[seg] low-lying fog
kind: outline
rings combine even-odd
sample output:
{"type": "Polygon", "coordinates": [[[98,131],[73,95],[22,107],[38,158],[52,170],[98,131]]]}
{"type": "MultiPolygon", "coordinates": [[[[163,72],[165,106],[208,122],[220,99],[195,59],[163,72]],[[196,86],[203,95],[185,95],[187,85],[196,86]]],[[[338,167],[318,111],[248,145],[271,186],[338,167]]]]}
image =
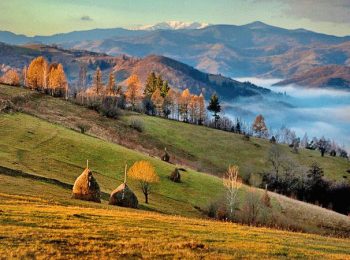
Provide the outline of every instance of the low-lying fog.
{"type": "Polygon", "coordinates": [[[238,117],[247,122],[251,123],[257,114],[263,114],[266,122],[269,127],[275,130],[279,129],[283,125],[295,131],[298,136],[303,137],[306,131],[310,138],[324,136],[328,138],[333,139],[340,145],[345,145],[347,150],[350,151],[350,92],[330,90],[310,89],[295,86],[277,87],[271,86],[281,79],[236,78],[236,80],[243,81],[249,81],[259,86],[265,87],[277,92],[286,93],[286,94],[269,100],[259,101],[247,98],[225,104],[225,115],[234,118],[238,117]]]}

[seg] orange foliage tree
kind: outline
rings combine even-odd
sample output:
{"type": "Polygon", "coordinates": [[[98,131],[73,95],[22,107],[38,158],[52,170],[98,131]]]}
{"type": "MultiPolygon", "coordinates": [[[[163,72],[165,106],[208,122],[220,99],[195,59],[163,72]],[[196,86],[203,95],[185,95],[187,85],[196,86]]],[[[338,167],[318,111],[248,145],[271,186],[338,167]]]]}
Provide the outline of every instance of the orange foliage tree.
{"type": "Polygon", "coordinates": [[[163,110],[164,98],[162,97],[160,89],[156,89],[153,93],[151,97],[152,102],[156,109],[156,111],[158,115],[162,115],[163,110]]]}
{"type": "Polygon", "coordinates": [[[38,90],[42,90],[46,89],[47,85],[48,69],[48,64],[44,57],[40,56],[36,58],[30,63],[30,64],[28,68],[27,75],[27,83],[29,88],[38,90]]]}
{"type": "Polygon", "coordinates": [[[205,100],[203,95],[201,92],[200,97],[199,95],[197,102],[198,100],[198,124],[201,125],[202,125],[205,120],[207,115],[206,112],[205,100]]]}
{"type": "Polygon", "coordinates": [[[155,173],[155,169],[151,163],[147,161],[138,161],[130,168],[128,172],[128,176],[134,179],[139,181],[140,185],[140,186],[145,197],[145,203],[148,203],[148,195],[150,194],[151,188],[151,184],[157,183],[159,182],[159,178],[156,172],[155,173]]]}
{"type": "Polygon", "coordinates": [[[18,74],[16,70],[12,69],[10,69],[2,76],[1,81],[2,83],[14,86],[19,86],[20,82],[20,79],[18,74]]]}
{"type": "Polygon", "coordinates": [[[100,68],[98,67],[97,67],[94,77],[94,89],[96,94],[99,95],[101,94],[103,86],[102,79],[102,73],[100,68]]]}
{"type": "Polygon", "coordinates": [[[127,83],[127,90],[125,94],[127,100],[131,105],[133,111],[135,109],[135,107],[142,97],[141,84],[141,83],[137,75],[133,74],[128,78],[127,83]]]}
{"type": "Polygon", "coordinates": [[[260,114],[255,118],[255,119],[252,127],[254,132],[260,137],[264,137],[268,136],[268,130],[266,126],[264,117],[260,114]]]}
{"type": "Polygon", "coordinates": [[[67,95],[68,87],[68,86],[65,73],[62,64],[51,64],[50,66],[48,80],[48,87],[49,93],[53,96],[62,96],[67,95]]]}
{"type": "Polygon", "coordinates": [[[188,115],[189,105],[191,97],[191,93],[190,93],[189,89],[185,89],[182,93],[180,99],[180,113],[184,121],[187,122],[188,120],[188,115]]]}

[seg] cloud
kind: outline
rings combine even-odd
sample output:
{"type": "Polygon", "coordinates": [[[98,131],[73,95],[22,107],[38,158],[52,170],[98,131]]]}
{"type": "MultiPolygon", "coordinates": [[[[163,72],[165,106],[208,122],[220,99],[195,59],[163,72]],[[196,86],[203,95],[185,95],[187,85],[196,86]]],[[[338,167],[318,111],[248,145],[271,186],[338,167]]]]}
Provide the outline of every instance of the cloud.
{"type": "Polygon", "coordinates": [[[257,3],[264,1],[267,2],[274,2],[281,5],[282,12],[287,16],[292,16],[298,18],[303,18],[318,22],[326,22],[346,24],[350,23],[350,0],[290,0],[286,1],[276,0],[256,0],[257,3]]]}
{"type": "Polygon", "coordinates": [[[82,21],[84,21],[89,22],[94,20],[90,17],[90,16],[86,15],[83,16],[79,19],[82,21]]]}

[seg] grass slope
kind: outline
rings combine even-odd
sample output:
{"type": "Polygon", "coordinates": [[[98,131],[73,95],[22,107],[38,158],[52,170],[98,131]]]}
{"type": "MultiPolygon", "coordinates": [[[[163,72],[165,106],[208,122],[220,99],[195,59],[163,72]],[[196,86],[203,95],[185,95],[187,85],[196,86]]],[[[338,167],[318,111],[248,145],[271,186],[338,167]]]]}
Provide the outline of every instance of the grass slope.
{"type": "Polygon", "coordinates": [[[228,259],[233,258],[251,258],[274,259],[280,258],[323,259],[349,259],[350,251],[349,239],[330,238],[314,235],[278,231],[264,228],[257,228],[227,223],[164,215],[148,212],[124,209],[112,210],[108,208],[95,208],[58,205],[49,201],[31,196],[25,196],[11,195],[0,193],[0,241],[0,255],[9,258],[74,258],[93,259],[116,258],[164,258],[168,259],[179,258],[189,259],[194,258],[228,259]]]}
{"type": "MultiPolygon", "coordinates": [[[[155,166],[161,182],[154,190],[150,197],[150,204],[146,205],[137,183],[129,179],[129,184],[136,193],[141,203],[140,209],[155,211],[162,213],[190,217],[204,217],[202,211],[197,208],[206,209],[210,202],[221,196],[223,192],[223,186],[220,178],[190,170],[182,174],[183,182],[179,184],[171,182],[168,177],[175,165],[165,163],[158,159],[97,138],[82,134],[63,127],[26,114],[18,113],[14,114],[0,114],[0,165],[12,169],[21,170],[25,173],[16,177],[5,175],[0,171],[0,182],[5,184],[0,186],[0,192],[13,195],[34,196],[51,200],[64,205],[81,205],[98,208],[106,206],[109,193],[122,182],[125,163],[131,164],[138,160],[146,159],[152,162],[155,166]],[[71,190],[65,185],[56,185],[60,190],[52,191],[53,185],[49,185],[45,180],[55,179],[64,184],[72,185],[76,177],[82,172],[87,158],[90,160],[90,165],[103,191],[106,195],[102,205],[93,203],[83,202],[71,199],[71,190]],[[40,175],[46,178],[35,178],[40,175]]],[[[283,215],[289,222],[301,227],[308,232],[327,234],[350,234],[350,219],[343,215],[271,193],[274,211],[283,215]]],[[[240,199],[243,199],[246,193],[246,186],[239,193],[240,199]]]]}
{"type": "MultiPolygon", "coordinates": [[[[198,170],[220,176],[226,169],[229,164],[234,163],[240,166],[242,174],[258,174],[269,167],[266,163],[266,156],[271,145],[268,141],[252,137],[250,141],[244,141],[241,135],[216,130],[169,120],[126,112],[119,120],[106,119],[95,112],[69,102],[43,95],[23,89],[0,85],[0,97],[14,100],[25,112],[55,123],[77,130],[79,125],[89,125],[88,134],[155,156],[160,157],[164,148],[168,148],[174,161],[198,170]],[[136,118],[141,120],[145,127],[144,132],[140,133],[129,128],[129,122],[136,118]]],[[[350,167],[350,162],[338,157],[334,158],[327,155],[322,159],[318,151],[302,150],[297,154],[292,153],[289,147],[283,145],[282,148],[287,154],[306,167],[315,161],[319,163],[328,178],[338,180],[350,180],[350,175],[346,172],[350,167]]]]}

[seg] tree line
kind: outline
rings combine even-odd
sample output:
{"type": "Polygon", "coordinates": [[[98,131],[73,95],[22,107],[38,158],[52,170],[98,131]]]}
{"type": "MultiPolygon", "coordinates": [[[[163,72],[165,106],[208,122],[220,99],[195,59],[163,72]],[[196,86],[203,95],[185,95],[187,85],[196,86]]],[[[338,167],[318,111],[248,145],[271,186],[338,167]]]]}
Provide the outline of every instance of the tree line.
{"type": "Polygon", "coordinates": [[[40,91],[53,96],[60,97],[64,97],[68,98],[68,84],[66,76],[64,70],[63,65],[59,63],[53,63],[49,64],[45,58],[40,56],[31,61],[28,67],[26,66],[22,69],[21,73],[18,73],[17,70],[13,69],[8,70],[0,79],[1,83],[15,86],[19,86],[21,85],[30,89],[40,91]]]}

